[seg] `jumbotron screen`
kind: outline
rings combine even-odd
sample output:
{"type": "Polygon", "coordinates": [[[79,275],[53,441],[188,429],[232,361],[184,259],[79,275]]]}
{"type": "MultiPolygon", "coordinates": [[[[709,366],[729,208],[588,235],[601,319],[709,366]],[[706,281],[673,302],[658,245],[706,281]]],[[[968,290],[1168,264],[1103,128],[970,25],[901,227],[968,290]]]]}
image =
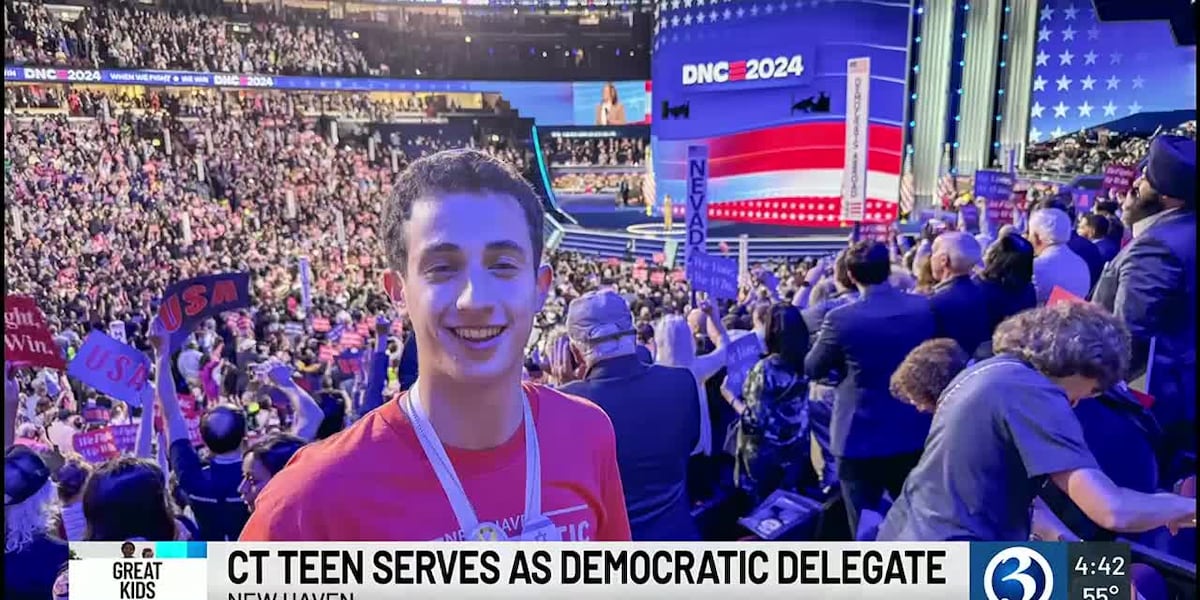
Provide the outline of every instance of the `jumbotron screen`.
{"type": "Polygon", "coordinates": [[[868,162],[866,221],[887,221],[896,218],[902,155],[910,6],[900,2],[847,1],[834,3],[751,2],[704,6],[670,2],[660,12],[652,60],[653,98],[652,108],[653,158],[659,203],[666,194],[676,201],[685,197],[685,173],[688,145],[708,145],[710,155],[709,198],[712,219],[821,227],[839,226],[845,146],[847,60],[862,57],[870,58],[868,162]]]}

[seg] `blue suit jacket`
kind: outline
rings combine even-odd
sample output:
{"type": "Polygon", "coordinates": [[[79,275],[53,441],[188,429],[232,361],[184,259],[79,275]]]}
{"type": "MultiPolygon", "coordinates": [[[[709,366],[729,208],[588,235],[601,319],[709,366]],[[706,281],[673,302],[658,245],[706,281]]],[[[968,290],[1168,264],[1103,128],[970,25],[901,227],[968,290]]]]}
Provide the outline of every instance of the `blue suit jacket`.
{"type": "Polygon", "coordinates": [[[1153,411],[1164,426],[1182,419],[1194,419],[1196,390],[1195,377],[1196,301],[1196,220],[1194,212],[1180,212],[1164,216],[1131,241],[1105,269],[1093,296],[1094,302],[1110,310],[1128,326],[1133,340],[1131,380],[1141,376],[1146,370],[1151,339],[1156,338],[1157,342],[1149,392],[1156,400],[1153,411]]]}
{"type": "Polygon", "coordinates": [[[561,392],[586,398],[599,406],[610,418],[615,433],[618,464],[621,476],[632,536],[635,541],[679,541],[700,540],[699,532],[691,516],[687,487],[687,468],[692,450],[697,446],[700,432],[700,410],[696,379],[687,369],[647,364],[634,354],[601,360],[591,367],[584,379],[560,387],[561,392]]]}
{"type": "Polygon", "coordinates": [[[975,356],[981,345],[989,341],[992,334],[990,319],[987,315],[988,298],[986,292],[972,280],[970,275],[963,275],[939,284],[930,297],[930,301],[937,325],[937,336],[951,338],[956,341],[968,356],[975,356]]]}
{"type": "Polygon", "coordinates": [[[836,389],[831,427],[831,449],[836,456],[855,458],[880,457],[922,450],[930,425],[930,417],[892,396],[889,390],[890,377],[911,350],[935,335],[936,325],[930,302],[926,297],[904,293],[886,285],[869,290],[857,301],[830,311],[823,321],[817,341],[807,355],[805,362],[806,375],[815,380],[825,379],[832,372],[844,374],[836,389]]]}

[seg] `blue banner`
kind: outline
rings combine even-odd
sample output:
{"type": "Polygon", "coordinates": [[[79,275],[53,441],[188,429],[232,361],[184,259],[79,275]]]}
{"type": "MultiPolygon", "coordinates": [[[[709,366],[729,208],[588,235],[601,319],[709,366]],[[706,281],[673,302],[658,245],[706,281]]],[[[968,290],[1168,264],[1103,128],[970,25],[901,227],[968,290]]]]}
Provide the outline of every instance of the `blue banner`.
{"type": "Polygon", "coordinates": [[[311,310],[312,305],[311,288],[311,281],[312,277],[310,263],[306,256],[299,259],[299,274],[301,289],[301,305],[306,312],[311,310]]]}
{"type": "Polygon", "coordinates": [[[962,231],[975,235],[980,234],[980,212],[977,206],[973,203],[968,203],[959,208],[958,217],[958,230],[962,231]]]}
{"type": "Polygon", "coordinates": [[[104,394],[134,407],[141,406],[144,400],[153,397],[153,388],[148,382],[150,371],[150,358],[140,351],[111,337],[99,330],[93,330],[87,337],[75,357],[67,366],[68,375],[104,394]]]}
{"type": "Polygon", "coordinates": [[[983,225],[987,227],[989,233],[998,229],[998,227],[1013,222],[1013,213],[1015,206],[1012,195],[1016,178],[1011,173],[998,171],[979,170],[975,174],[974,198],[984,207],[983,225]]]}
{"type": "Polygon", "coordinates": [[[1009,199],[1012,193],[1015,179],[1012,174],[999,171],[980,170],[975,172],[974,196],[976,200],[982,199],[1009,199]]]}

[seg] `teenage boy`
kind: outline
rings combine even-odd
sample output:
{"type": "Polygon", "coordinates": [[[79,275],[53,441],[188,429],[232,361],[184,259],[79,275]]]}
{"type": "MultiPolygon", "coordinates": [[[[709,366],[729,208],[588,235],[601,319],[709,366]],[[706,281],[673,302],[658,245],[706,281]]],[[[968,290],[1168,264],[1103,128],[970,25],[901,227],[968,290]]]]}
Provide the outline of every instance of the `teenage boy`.
{"type": "Polygon", "coordinates": [[[367,415],[339,435],[301,450],[264,490],[241,537],[242,541],[535,540],[630,540],[630,532],[617,465],[613,427],[605,414],[593,403],[522,381],[523,350],[554,276],[543,262],[543,208],[538,195],[512,167],[475,150],[440,152],[415,162],[396,180],[392,197],[383,210],[383,228],[388,267],[383,284],[394,303],[409,316],[418,347],[418,379],[409,391],[367,415]]]}

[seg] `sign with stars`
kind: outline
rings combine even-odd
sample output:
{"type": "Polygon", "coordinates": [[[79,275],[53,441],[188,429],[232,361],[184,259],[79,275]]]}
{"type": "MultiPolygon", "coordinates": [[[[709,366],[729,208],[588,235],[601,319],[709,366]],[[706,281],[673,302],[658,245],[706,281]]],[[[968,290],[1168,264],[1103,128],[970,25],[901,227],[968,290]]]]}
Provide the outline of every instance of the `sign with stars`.
{"type": "Polygon", "coordinates": [[[1116,121],[1139,113],[1191,109],[1196,107],[1195,47],[1176,46],[1168,21],[1100,22],[1089,1],[1083,0],[1044,0],[1039,13],[1031,99],[1029,141],[1035,144],[1116,121]]]}

